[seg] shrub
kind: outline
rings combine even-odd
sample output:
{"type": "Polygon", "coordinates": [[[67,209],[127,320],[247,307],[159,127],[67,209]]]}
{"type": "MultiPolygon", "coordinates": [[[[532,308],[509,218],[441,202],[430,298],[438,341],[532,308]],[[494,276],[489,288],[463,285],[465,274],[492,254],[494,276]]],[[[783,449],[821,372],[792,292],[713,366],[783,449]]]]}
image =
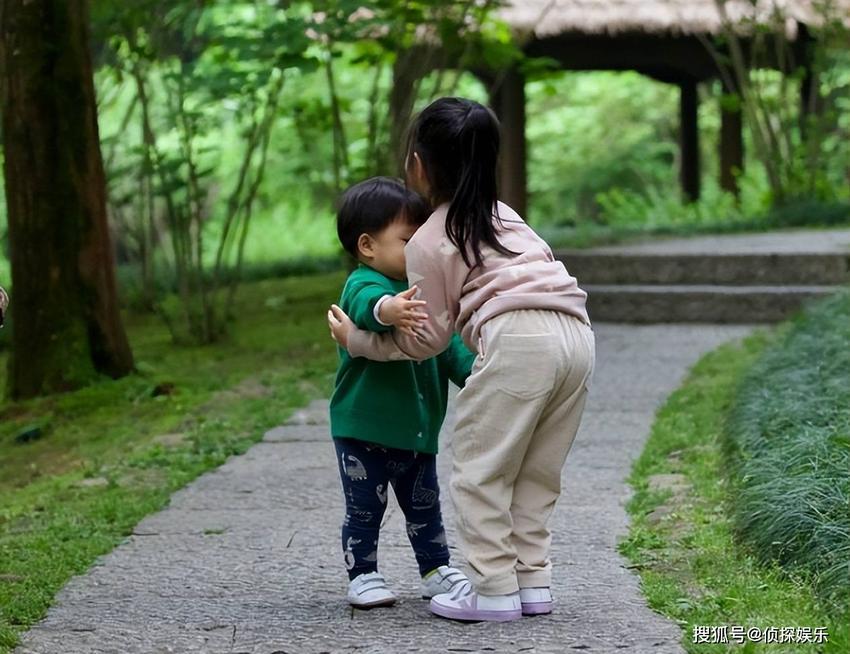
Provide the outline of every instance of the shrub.
{"type": "Polygon", "coordinates": [[[850,413],[850,292],[843,292],[811,308],[789,326],[787,333],[766,351],[743,379],[725,428],[724,445],[733,494],[732,511],[739,535],[760,559],[775,561],[790,571],[809,577],[823,597],[844,607],[850,600],[850,413]]]}

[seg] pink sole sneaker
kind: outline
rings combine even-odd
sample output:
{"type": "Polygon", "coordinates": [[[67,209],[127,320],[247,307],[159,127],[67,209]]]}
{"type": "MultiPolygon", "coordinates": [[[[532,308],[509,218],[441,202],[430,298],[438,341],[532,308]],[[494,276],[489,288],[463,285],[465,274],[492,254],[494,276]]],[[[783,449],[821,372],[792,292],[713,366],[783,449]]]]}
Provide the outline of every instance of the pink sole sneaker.
{"type": "Polygon", "coordinates": [[[437,616],[458,621],[471,622],[491,621],[492,622],[504,622],[516,620],[522,618],[522,610],[517,610],[505,611],[501,610],[495,611],[467,608],[457,608],[444,606],[437,604],[432,601],[430,607],[431,611],[437,616]]]}
{"type": "Polygon", "coordinates": [[[430,601],[430,610],[437,616],[458,621],[471,622],[506,622],[520,619],[522,615],[522,609],[518,593],[505,596],[481,596],[474,592],[468,585],[451,593],[437,595],[430,601]]]}
{"type": "Polygon", "coordinates": [[[548,602],[544,602],[522,603],[522,607],[521,611],[523,616],[530,616],[552,614],[552,601],[548,602]]]}
{"type": "Polygon", "coordinates": [[[522,610],[522,614],[527,616],[544,615],[552,613],[553,604],[551,592],[548,587],[532,587],[530,588],[521,588],[519,592],[522,610]]]}

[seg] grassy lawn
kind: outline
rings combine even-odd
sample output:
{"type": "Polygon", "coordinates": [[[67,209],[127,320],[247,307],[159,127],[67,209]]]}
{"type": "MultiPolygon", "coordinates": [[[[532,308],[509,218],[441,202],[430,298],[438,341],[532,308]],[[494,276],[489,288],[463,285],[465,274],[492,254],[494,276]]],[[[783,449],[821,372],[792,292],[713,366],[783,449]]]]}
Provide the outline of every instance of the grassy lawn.
{"type": "Polygon", "coordinates": [[[763,560],[739,540],[737,527],[729,504],[733,497],[728,479],[724,440],[725,418],[735,400],[742,377],[781,334],[758,333],[740,344],[727,345],[707,355],[695,366],[685,384],[671,396],[658,415],[646,448],[636,463],[630,480],[636,491],[629,508],[632,518],[631,532],[620,548],[641,576],[643,588],[652,607],[676,620],[684,629],[683,644],[688,652],[807,652],[844,653],[850,650],[850,626],[844,613],[815,593],[810,579],[763,560]],[[826,627],[830,636],[828,644],[759,644],[752,642],[742,645],[731,644],[694,644],[694,627],[698,625],[719,627],[740,625],[745,628],[826,627]]]}
{"type": "MultiPolygon", "coordinates": [[[[0,652],[7,652],[16,644],[19,633],[42,617],[55,595],[71,576],[84,572],[96,558],[114,548],[143,516],[164,506],[172,492],[260,439],[265,430],[282,422],[292,410],[330,392],[337,357],[325,323],[325,308],[336,299],[344,278],[342,272],[245,284],[238,295],[238,321],[229,340],[213,347],[175,347],[156,316],[128,315],[126,321],[139,372],[121,381],[106,381],[80,391],[22,403],[0,405],[0,652]],[[26,435],[41,436],[28,441],[26,435]]],[[[5,357],[0,355],[0,383],[5,372],[5,357]]]]}

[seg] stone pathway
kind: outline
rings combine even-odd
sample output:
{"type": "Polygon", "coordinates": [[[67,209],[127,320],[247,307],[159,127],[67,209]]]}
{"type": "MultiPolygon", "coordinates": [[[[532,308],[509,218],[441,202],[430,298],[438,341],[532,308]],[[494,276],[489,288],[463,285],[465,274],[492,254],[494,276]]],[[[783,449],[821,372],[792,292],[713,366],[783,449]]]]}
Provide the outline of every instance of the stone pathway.
{"type": "MultiPolygon", "coordinates": [[[[681,653],[681,628],[650,610],[639,590],[639,581],[616,551],[616,543],[627,531],[625,504],[630,492],[624,481],[647,436],[655,411],[701,354],[748,332],[748,327],[686,326],[625,326],[597,324],[598,368],[585,419],[564,473],[564,493],[553,518],[556,610],[552,616],[527,618],[515,623],[462,625],[433,618],[418,594],[418,578],[399,512],[392,500],[380,546],[381,567],[402,599],[394,608],[354,612],[344,600],[346,584],[338,540],[342,503],[333,450],[328,439],[324,402],[298,413],[290,425],[270,431],[263,442],[175,494],[169,508],[140,522],[131,538],[65,587],[47,617],[24,636],[16,654],[311,654],[328,653],[395,654],[403,652],[580,652],[681,653]]],[[[450,457],[450,417],[439,462],[444,486],[450,457]]],[[[452,523],[452,509],[444,492],[447,527],[452,523]]]]}

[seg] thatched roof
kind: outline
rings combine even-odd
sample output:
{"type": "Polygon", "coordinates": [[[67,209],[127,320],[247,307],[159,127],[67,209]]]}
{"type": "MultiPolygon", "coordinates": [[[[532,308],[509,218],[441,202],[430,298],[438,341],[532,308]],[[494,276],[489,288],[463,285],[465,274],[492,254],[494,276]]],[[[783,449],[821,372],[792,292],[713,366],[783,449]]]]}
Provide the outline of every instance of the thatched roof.
{"type": "Polygon", "coordinates": [[[776,25],[778,9],[788,37],[795,38],[799,23],[813,25],[822,21],[823,10],[817,9],[829,4],[834,17],[840,17],[846,21],[850,15],[850,0],[832,0],[827,4],[822,0],[758,0],[755,4],[749,0],[725,0],[726,20],[718,8],[718,0],[510,0],[501,11],[502,18],[518,32],[541,38],[564,33],[581,34],[611,34],[630,33],[663,34],[693,34],[714,35],[723,32],[726,25],[734,22],[744,29],[755,22],[765,25],[776,25]]]}

